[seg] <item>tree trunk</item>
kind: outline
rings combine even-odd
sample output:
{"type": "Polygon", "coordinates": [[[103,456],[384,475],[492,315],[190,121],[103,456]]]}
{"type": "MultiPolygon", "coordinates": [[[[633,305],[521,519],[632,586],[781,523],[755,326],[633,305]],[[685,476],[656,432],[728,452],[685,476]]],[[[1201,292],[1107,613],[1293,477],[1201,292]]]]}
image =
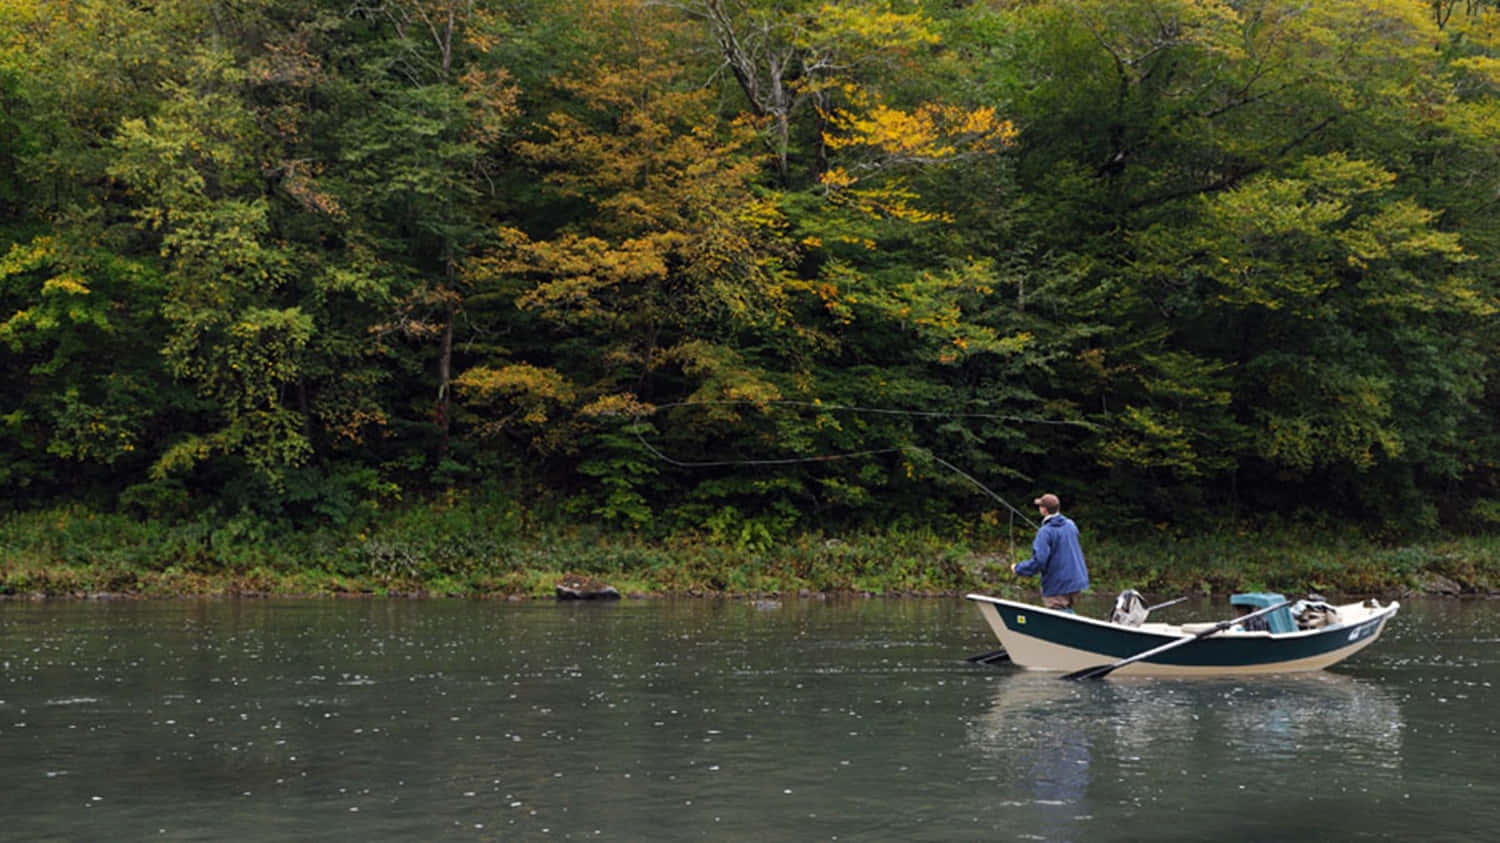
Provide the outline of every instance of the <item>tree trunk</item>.
{"type": "Polygon", "coordinates": [[[452,353],[456,310],[451,300],[444,307],[444,320],[438,369],[439,390],[434,414],[439,430],[439,440],[437,454],[439,462],[446,457],[448,451],[451,425],[451,387],[452,353]]]}

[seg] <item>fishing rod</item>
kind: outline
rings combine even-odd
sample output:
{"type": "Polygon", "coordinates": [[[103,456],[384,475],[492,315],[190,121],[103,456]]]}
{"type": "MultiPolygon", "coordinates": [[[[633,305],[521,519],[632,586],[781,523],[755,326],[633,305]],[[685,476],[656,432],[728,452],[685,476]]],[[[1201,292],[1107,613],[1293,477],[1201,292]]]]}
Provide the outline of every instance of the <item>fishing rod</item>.
{"type": "MultiPolygon", "coordinates": [[[[983,483],[951,462],[928,450],[911,445],[802,457],[771,459],[737,459],[692,461],[677,459],[665,453],[647,440],[639,429],[631,430],[641,447],[662,462],[682,468],[748,467],[781,466],[828,462],[893,453],[904,453],[918,461],[929,460],[946,468],[964,479],[1005,507],[1011,513],[1009,541],[1013,550],[1015,521],[1018,516],[1027,526],[1036,527],[1030,515],[1019,510],[983,483]]],[[[1093,427],[1090,423],[1082,421],[1038,418],[1010,414],[909,410],[860,406],[791,399],[773,399],[762,401],[746,399],[710,399],[662,403],[631,416],[636,421],[664,410],[696,406],[736,406],[751,405],[759,407],[772,404],[831,412],[847,412],[924,418],[979,419],[1028,423],[1093,427]]]]}
{"type": "Polygon", "coordinates": [[[745,459],[702,461],[684,461],[669,456],[646,440],[638,430],[633,433],[640,444],[656,458],[673,466],[691,468],[765,466],[825,462],[891,453],[914,453],[919,454],[947,468],[971,483],[1030,524],[1029,516],[1017,509],[980,481],[948,461],[927,450],[912,446],[894,447],[807,457],[774,459],[745,459]]]}
{"type": "Polygon", "coordinates": [[[664,403],[653,405],[651,411],[635,414],[635,419],[663,410],[681,407],[754,405],[758,407],[771,404],[829,411],[927,418],[982,419],[1052,425],[1075,426],[1093,429],[1097,426],[1084,420],[1050,419],[1041,417],[994,413],[910,410],[829,403],[815,400],[781,399],[754,400],[750,399],[705,399],[664,403]]]}
{"type": "Polygon", "coordinates": [[[1032,523],[1029,516],[1014,507],[982,483],[956,466],[929,451],[925,454],[934,461],[950,469],[960,476],[972,483],[977,487],[988,494],[1029,525],[1032,523]]]}

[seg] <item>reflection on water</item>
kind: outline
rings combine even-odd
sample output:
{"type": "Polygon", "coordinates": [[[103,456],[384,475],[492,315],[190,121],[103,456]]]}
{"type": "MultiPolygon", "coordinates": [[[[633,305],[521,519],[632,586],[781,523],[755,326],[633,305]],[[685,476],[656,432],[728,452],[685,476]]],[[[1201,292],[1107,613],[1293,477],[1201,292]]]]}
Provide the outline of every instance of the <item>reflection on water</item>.
{"type": "Polygon", "coordinates": [[[1077,822],[1090,816],[1088,793],[1091,780],[1092,746],[1094,738],[1078,711],[1094,690],[1082,683],[1059,680],[1056,674],[1011,671],[997,681],[992,706],[971,726],[972,741],[978,752],[1008,766],[1027,783],[1027,800],[1012,804],[1030,814],[1039,839],[1064,839],[1077,822]]]}
{"type": "Polygon", "coordinates": [[[1297,780],[1315,779],[1321,789],[1337,789],[1352,769],[1366,783],[1374,771],[1383,771],[1389,784],[1400,765],[1404,725],[1402,710],[1392,693],[1377,683],[1333,673],[1262,677],[1253,681],[1130,679],[1101,682],[1068,682],[1046,673],[1011,671],[998,679],[989,709],[973,722],[970,737],[975,750],[1025,773],[1030,793],[1027,805],[1044,839],[1069,839],[1080,822],[1095,816],[1098,797],[1133,805],[1145,805],[1163,778],[1206,779],[1221,774],[1232,786],[1228,794],[1245,786],[1279,789],[1297,780]]]}
{"type": "Polygon", "coordinates": [[[16,839],[346,839],[829,840],[1199,840],[1230,833],[1245,839],[1461,839],[1500,820],[1500,794],[1489,766],[1500,745],[1488,699],[1500,672],[1500,611],[1489,605],[1441,603],[1407,605],[1377,646],[1331,672],[1251,679],[1062,681],[1052,674],[970,665],[962,657],[994,647],[988,631],[965,600],[908,601],[658,602],[592,606],[434,601],[341,601],[0,604],[0,785],[6,794],[6,836],[16,839]]]}
{"type": "Polygon", "coordinates": [[[1249,758],[1295,760],[1307,752],[1338,749],[1340,762],[1365,767],[1398,767],[1404,726],[1402,712],[1394,697],[1381,684],[1334,673],[1319,673],[1254,684],[1225,695],[1223,720],[1232,751],[1249,758]]]}

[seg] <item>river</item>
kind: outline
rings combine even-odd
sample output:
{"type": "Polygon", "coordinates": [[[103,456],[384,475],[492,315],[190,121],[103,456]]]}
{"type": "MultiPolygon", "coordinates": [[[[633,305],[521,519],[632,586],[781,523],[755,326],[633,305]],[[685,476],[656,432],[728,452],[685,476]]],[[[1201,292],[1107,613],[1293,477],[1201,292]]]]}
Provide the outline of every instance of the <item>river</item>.
{"type": "MultiPolygon", "coordinates": [[[[1500,602],[1409,600],[1375,645],[1328,672],[1256,679],[1063,681],[1052,675],[968,664],[963,658],[997,646],[971,604],[958,600],[643,601],[589,604],[386,599],[22,602],[0,603],[0,838],[23,840],[807,840],[1500,840],[1500,748],[1491,688],[1500,678],[1500,602]]],[[[1215,606],[1163,610],[1163,620],[1214,616],[1215,606]]],[[[1097,599],[1083,611],[1104,616],[1109,606],[1097,599]]]]}

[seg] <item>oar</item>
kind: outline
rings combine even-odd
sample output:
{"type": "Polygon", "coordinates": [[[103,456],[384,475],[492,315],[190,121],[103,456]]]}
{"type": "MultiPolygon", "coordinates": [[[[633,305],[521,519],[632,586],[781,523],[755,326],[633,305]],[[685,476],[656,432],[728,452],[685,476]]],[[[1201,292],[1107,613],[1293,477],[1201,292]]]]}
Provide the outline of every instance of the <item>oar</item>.
{"type": "Polygon", "coordinates": [[[1193,642],[1221,631],[1255,617],[1261,616],[1291,605],[1293,601],[1288,600],[1232,619],[1221,621],[1206,629],[1189,636],[1164,644],[1111,664],[1087,668],[1064,675],[1062,679],[1078,679],[1101,678],[1121,667],[1193,642]]]}
{"type": "Polygon", "coordinates": [[[1151,606],[1146,609],[1147,613],[1160,609],[1185,601],[1189,599],[1188,594],[1180,597],[1151,606]]]}
{"type": "Polygon", "coordinates": [[[1010,659],[1008,653],[1003,647],[995,650],[985,653],[967,657],[966,661],[973,663],[989,665],[989,664],[1010,659]]]}

